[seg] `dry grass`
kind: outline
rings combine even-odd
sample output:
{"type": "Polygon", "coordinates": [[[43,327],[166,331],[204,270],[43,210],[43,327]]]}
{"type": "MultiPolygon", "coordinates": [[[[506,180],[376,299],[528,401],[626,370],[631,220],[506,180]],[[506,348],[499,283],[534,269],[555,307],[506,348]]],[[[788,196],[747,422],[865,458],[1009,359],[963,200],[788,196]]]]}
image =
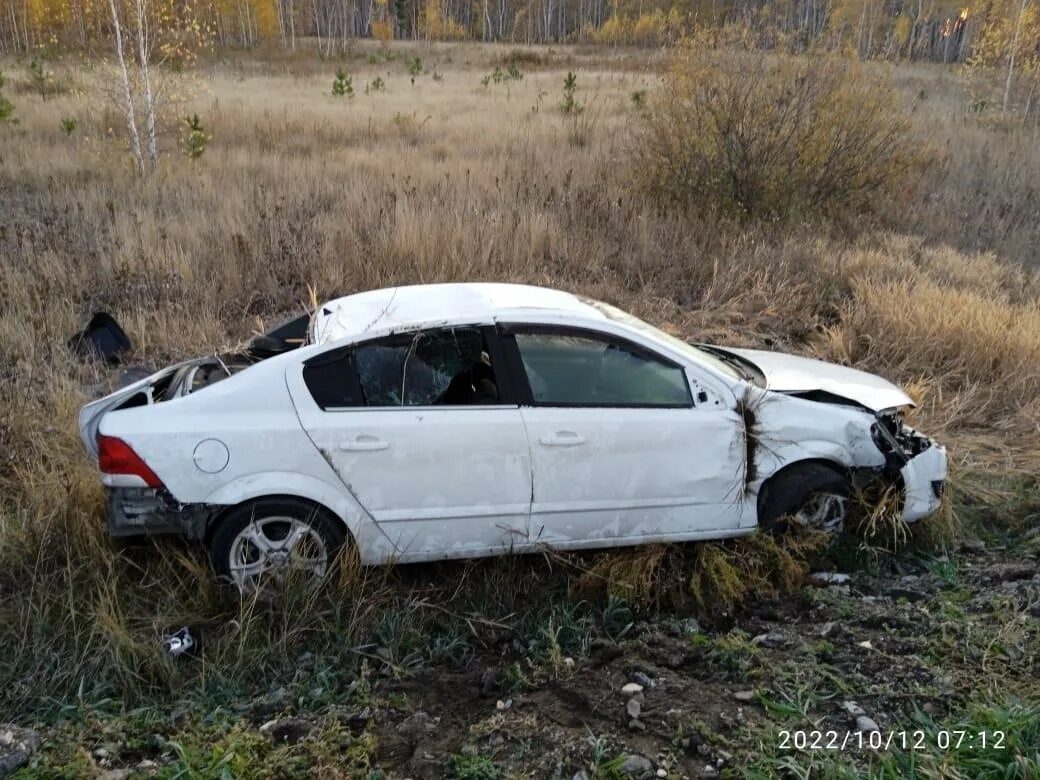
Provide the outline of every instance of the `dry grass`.
{"type": "MultiPolygon", "coordinates": [[[[508,57],[509,49],[489,46],[417,48],[429,72],[411,86],[403,62],[363,46],[346,58],[358,94],[351,102],[330,96],[334,65],[300,57],[206,63],[185,110],[197,111],[213,140],[195,165],[177,154],[172,136],[158,172],[137,178],[117,137],[117,116],[95,89],[101,74],[66,63],[77,89],[44,101],[15,92],[17,125],[0,126],[0,425],[0,645],[15,648],[0,665],[0,709],[13,714],[39,711],[81,689],[108,696],[167,695],[186,686],[255,681],[279,674],[298,649],[319,647],[350,667],[367,651],[357,650],[388,614],[406,614],[402,637],[431,631],[445,613],[416,603],[437,601],[463,627],[509,615],[533,595],[524,565],[506,561],[466,570],[459,588],[436,584],[437,568],[410,574],[365,573],[317,610],[227,605],[199,557],[176,545],[118,554],[102,530],[102,494],[74,427],[77,407],[114,379],[110,372],[76,362],[63,345],[96,308],[113,311],[137,346],[132,362],[153,366],[235,342],[264,320],[300,310],[313,287],[322,298],[389,284],[449,280],[507,280],[559,286],[610,301],[688,338],[787,349],[846,362],[906,383],[921,395],[920,425],[945,437],[961,472],[1037,473],[1040,436],[1040,284],[1028,265],[1040,234],[1035,203],[1036,137],[979,124],[965,113],[965,95],[941,70],[921,68],[896,72],[898,88],[916,100],[913,121],[939,130],[941,154],[916,197],[888,224],[853,225],[848,233],[829,224],[740,226],[653,209],[630,185],[627,152],[633,118],[630,93],[655,87],[657,63],[633,54],[564,49],[540,52],[521,81],[483,87],[479,78],[508,57]],[[157,653],[159,633],[186,623],[203,627],[207,665],[201,681],[157,653]],[[578,99],[595,107],[595,120],[578,129],[557,110],[565,70],[578,73],[578,99]],[[363,93],[375,76],[385,79],[386,92],[363,93]],[[68,138],[58,124],[67,115],[79,122],[68,138]]],[[[802,570],[799,557],[764,540],[701,547],[682,584],[703,605],[794,583],[802,570]]],[[[668,555],[645,551],[606,560],[601,576],[647,589],[660,580],[668,555]]],[[[974,500],[1001,497],[974,489],[974,500]]],[[[1,63],[17,79],[19,63],[1,63]]]]}

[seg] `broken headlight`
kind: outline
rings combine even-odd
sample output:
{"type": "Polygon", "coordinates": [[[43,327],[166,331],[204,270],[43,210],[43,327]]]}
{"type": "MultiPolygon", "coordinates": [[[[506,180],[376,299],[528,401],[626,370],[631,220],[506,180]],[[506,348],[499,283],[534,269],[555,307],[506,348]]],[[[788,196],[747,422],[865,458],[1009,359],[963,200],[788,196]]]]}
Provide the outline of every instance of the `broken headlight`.
{"type": "Polygon", "coordinates": [[[885,457],[888,467],[902,468],[905,463],[931,446],[931,441],[906,425],[898,414],[879,414],[876,421],[871,427],[871,435],[875,444],[885,457]]]}

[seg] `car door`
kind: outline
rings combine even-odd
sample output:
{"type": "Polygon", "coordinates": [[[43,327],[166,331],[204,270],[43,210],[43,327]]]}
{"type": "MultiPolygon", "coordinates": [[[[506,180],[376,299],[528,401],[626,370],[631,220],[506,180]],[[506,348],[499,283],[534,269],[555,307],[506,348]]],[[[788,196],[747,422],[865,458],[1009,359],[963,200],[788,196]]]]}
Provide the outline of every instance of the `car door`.
{"type": "Polygon", "coordinates": [[[743,490],[743,447],[737,414],[716,404],[697,405],[691,393],[689,380],[682,366],[635,343],[602,332],[568,327],[511,324],[501,326],[504,348],[520,389],[522,415],[531,447],[533,470],[533,499],[529,535],[532,542],[568,547],[597,546],[651,539],[694,538],[712,531],[736,529],[740,525],[743,490]]]}
{"type": "Polygon", "coordinates": [[[400,561],[493,554],[526,543],[531,493],[531,470],[528,444],[520,413],[497,358],[498,346],[493,329],[467,325],[390,336],[326,353],[307,362],[289,384],[303,426],[348,488],[396,547],[400,561]]]}

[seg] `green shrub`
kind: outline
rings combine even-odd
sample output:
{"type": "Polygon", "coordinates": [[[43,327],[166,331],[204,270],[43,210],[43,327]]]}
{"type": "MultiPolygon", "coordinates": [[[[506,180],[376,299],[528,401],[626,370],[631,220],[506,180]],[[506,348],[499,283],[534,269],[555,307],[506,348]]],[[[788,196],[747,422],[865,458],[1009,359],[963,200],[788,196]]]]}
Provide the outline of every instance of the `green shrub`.
{"type": "Polygon", "coordinates": [[[575,97],[576,87],[576,75],[569,70],[564,80],[563,95],[560,105],[561,112],[565,115],[574,115],[579,114],[583,111],[584,105],[577,101],[575,97]]]}
{"type": "Polygon", "coordinates": [[[332,95],[336,97],[342,97],[353,98],[354,92],[352,82],[352,78],[344,69],[340,68],[337,72],[332,87],[332,95]]]}
{"type": "Polygon", "coordinates": [[[802,218],[808,215],[847,216],[876,210],[908,185],[908,175],[923,160],[922,145],[915,141],[909,117],[900,109],[893,89],[856,62],[736,49],[718,49],[701,39],[684,41],[677,51],[663,87],[641,119],[633,153],[636,182],[659,205],[702,208],[740,217],[772,219],[802,218]]]}

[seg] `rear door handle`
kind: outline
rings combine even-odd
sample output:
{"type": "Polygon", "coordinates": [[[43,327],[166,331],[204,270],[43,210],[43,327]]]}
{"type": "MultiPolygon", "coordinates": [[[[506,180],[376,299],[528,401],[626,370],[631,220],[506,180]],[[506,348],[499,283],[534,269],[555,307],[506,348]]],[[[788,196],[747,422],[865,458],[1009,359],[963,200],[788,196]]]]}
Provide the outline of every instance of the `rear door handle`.
{"type": "Polygon", "coordinates": [[[567,430],[562,430],[550,435],[543,436],[539,439],[540,443],[546,446],[577,446],[585,443],[586,438],[573,431],[567,430]]]}
{"type": "Polygon", "coordinates": [[[346,451],[366,451],[383,450],[389,448],[389,443],[371,435],[359,435],[353,439],[342,440],[339,444],[339,449],[346,451]]]}

